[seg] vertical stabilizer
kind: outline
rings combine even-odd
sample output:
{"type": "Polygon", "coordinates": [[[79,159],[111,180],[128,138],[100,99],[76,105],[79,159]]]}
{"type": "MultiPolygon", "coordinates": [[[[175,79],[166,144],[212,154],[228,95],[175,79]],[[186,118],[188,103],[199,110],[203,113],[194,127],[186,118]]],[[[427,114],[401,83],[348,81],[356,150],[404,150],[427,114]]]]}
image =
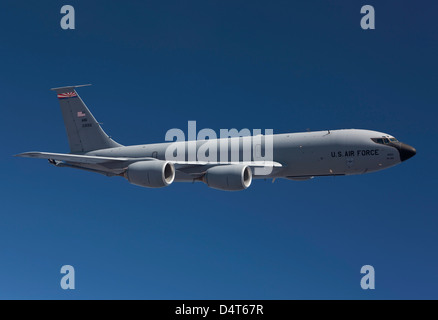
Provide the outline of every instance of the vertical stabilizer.
{"type": "Polygon", "coordinates": [[[78,86],[70,86],[50,89],[56,91],[60,105],[67,133],[71,153],[84,153],[95,150],[122,146],[110,138],[103,130],[75,90],[76,88],[88,85],[82,85],[78,86]]]}

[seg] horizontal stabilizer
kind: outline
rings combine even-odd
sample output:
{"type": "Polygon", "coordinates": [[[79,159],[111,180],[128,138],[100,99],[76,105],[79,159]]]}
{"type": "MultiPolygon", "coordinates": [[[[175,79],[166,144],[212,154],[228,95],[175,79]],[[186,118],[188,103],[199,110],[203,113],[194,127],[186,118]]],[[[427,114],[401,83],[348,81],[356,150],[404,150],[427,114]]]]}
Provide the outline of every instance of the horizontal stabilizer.
{"type": "Polygon", "coordinates": [[[91,86],[91,84],[86,84],[82,85],[68,86],[53,88],[50,89],[50,90],[63,92],[64,91],[69,91],[76,88],[88,86],[91,86]]]}

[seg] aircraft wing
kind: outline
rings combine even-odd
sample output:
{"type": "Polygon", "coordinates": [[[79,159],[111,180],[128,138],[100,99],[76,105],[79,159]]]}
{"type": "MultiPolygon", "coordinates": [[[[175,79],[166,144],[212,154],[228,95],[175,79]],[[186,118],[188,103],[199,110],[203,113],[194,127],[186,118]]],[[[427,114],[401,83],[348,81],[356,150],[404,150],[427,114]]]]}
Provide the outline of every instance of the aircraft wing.
{"type": "Polygon", "coordinates": [[[256,167],[272,166],[273,167],[281,167],[283,166],[279,163],[274,161],[250,161],[222,162],[218,162],[196,161],[174,161],[170,160],[169,162],[171,162],[177,165],[186,166],[204,166],[206,165],[211,166],[220,165],[241,164],[256,167]]]}
{"type": "MultiPolygon", "coordinates": [[[[123,157],[113,157],[95,156],[85,155],[67,154],[43,152],[26,152],[14,156],[21,157],[47,159],[51,159],[61,161],[89,164],[101,164],[106,162],[115,161],[126,162],[139,161],[158,160],[150,157],[139,158],[123,157]]],[[[218,165],[241,164],[247,165],[253,167],[262,167],[266,166],[279,167],[283,167],[280,163],[273,161],[254,161],[232,162],[218,162],[196,161],[175,161],[169,160],[178,167],[197,166],[214,166],[218,165]]]]}
{"type": "MultiPolygon", "coordinates": [[[[123,173],[127,166],[132,163],[140,161],[157,161],[158,159],[150,157],[135,158],[131,157],[116,157],[98,156],[56,153],[42,152],[27,152],[15,155],[21,157],[47,159],[54,165],[62,167],[69,167],[97,172],[107,175],[114,175],[123,173]]],[[[240,164],[247,165],[251,167],[272,167],[276,169],[283,167],[280,163],[272,161],[254,161],[232,162],[218,162],[196,161],[186,161],[170,160],[174,165],[176,170],[190,179],[201,177],[208,169],[215,166],[235,164],[240,164]]]]}
{"type": "Polygon", "coordinates": [[[15,156],[22,157],[34,158],[45,159],[51,159],[59,161],[63,161],[79,163],[88,164],[101,164],[106,162],[117,161],[129,161],[131,158],[110,157],[92,156],[83,155],[67,154],[54,153],[42,152],[27,152],[19,154],[15,156]]]}

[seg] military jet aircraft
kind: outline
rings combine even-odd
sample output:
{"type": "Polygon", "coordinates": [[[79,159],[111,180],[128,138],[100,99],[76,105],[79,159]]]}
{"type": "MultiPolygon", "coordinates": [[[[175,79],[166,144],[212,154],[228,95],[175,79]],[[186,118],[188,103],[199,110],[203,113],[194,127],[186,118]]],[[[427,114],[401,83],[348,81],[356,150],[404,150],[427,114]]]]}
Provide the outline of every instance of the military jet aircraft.
{"type": "Polygon", "coordinates": [[[70,153],[27,152],[16,155],[22,157],[47,159],[50,163],[58,167],[67,167],[91,171],[110,176],[121,176],[127,179],[130,183],[144,187],[158,188],[168,186],[174,182],[203,182],[211,188],[229,191],[244,190],[250,186],[253,179],[282,178],[300,181],[322,176],[335,176],[363,174],[377,171],[394,166],[414,156],[417,152],[414,148],[399,141],[391,135],[377,131],[352,129],[280,134],[271,135],[270,140],[266,137],[260,138],[258,143],[250,145],[250,157],[233,158],[232,144],[238,145],[238,155],[242,156],[242,150],[248,140],[255,137],[230,137],[225,139],[170,142],[166,143],[124,146],[116,142],[106,134],[77,93],[76,88],[87,85],[53,88],[59,100],[70,147],[70,153]],[[190,157],[189,150],[192,143],[192,150],[198,151],[210,142],[209,153],[217,154],[216,161],[201,161],[190,157]],[[177,159],[169,159],[167,151],[171,147],[183,147],[184,154],[177,159]],[[260,155],[267,152],[267,147],[272,147],[272,159],[265,159],[260,155]],[[224,145],[226,157],[220,157],[224,145]]]}

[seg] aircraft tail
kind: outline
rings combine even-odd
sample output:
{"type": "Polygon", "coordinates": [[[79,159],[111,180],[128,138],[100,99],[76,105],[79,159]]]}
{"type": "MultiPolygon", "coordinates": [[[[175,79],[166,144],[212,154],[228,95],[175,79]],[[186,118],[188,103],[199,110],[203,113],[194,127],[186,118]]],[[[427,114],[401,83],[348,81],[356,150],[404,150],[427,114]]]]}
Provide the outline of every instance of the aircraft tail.
{"type": "Polygon", "coordinates": [[[67,134],[71,153],[84,153],[95,150],[122,146],[110,138],[103,130],[75,90],[75,88],[89,85],[82,85],[78,86],[70,86],[50,89],[56,91],[59,100],[67,134]]]}

